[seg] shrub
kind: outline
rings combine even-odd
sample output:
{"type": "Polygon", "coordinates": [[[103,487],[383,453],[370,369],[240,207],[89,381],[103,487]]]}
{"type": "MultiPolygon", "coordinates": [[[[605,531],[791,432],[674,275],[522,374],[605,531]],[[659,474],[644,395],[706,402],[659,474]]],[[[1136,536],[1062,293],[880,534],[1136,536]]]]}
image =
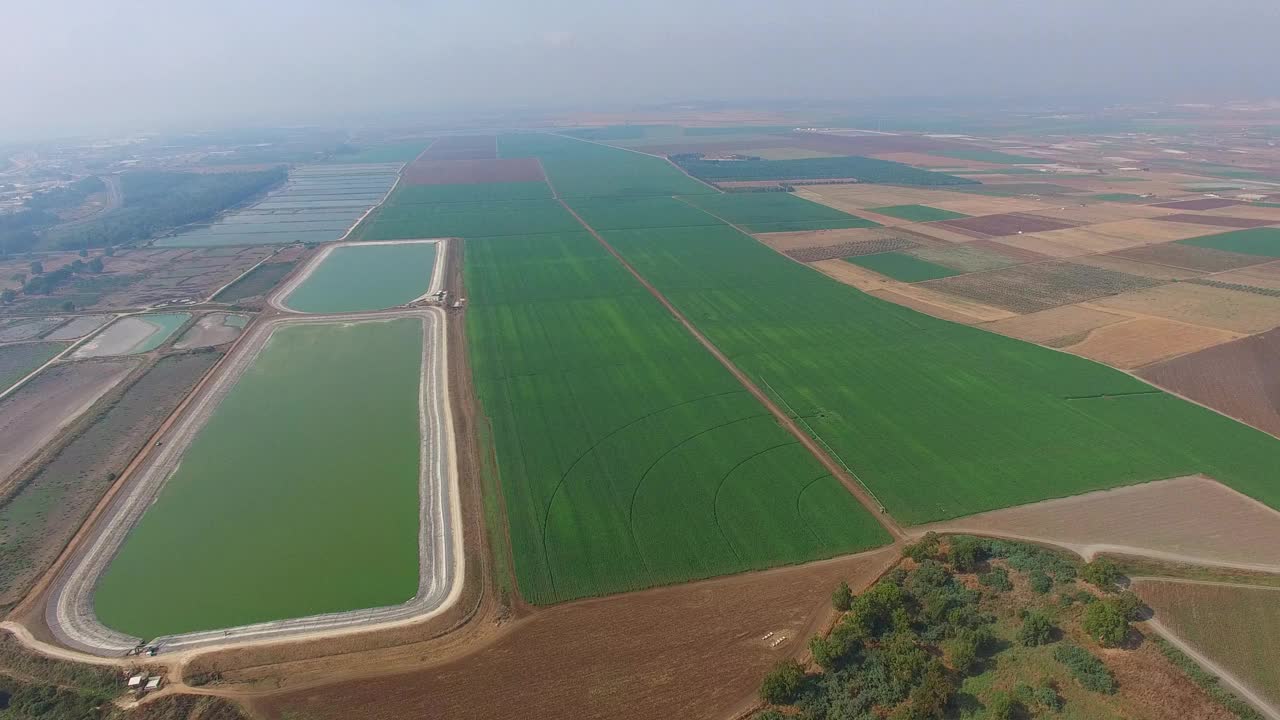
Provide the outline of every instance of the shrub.
{"type": "Polygon", "coordinates": [[[1120,611],[1126,619],[1132,621],[1141,620],[1146,607],[1140,598],[1134,593],[1130,591],[1123,591],[1110,600],[1120,611]]]}
{"type": "Polygon", "coordinates": [[[905,556],[917,562],[922,562],[935,556],[939,546],[939,536],[933,532],[927,532],[918,542],[905,546],[903,552],[905,556]]]}
{"type": "Polygon", "coordinates": [[[1034,703],[1047,711],[1056,713],[1061,711],[1064,705],[1064,701],[1052,685],[1045,683],[1034,690],[1032,695],[1034,703]]]}
{"type": "Polygon", "coordinates": [[[1114,678],[1101,661],[1086,650],[1076,645],[1063,643],[1054,650],[1054,658],[1060,662],[1070,670],[1074,678],[1086,689],[1097,692],[1110,694],[1116,692],[1116,683],[1114,678]]]}
{"type": "Polygon", "coordinates": [[[1053,580],[1045,571],[1038,569],[1031,571],[1028,578],[1030,588],[1035,592],[1039,594],[1047,594],[1051,589],[1053,584],[1053,580]]]}
{"type": "Polygon", "coordinates": [[[1099,558],[1084,567],[1081,573],[1083,579],[1098,588],[1106,592],[1113,592],[1122,575],[1115,563],[1106,558],[1099,558]]]}
{"type": "Polygon", "coordinates": [[[1082,625],[1085,632],[1105,646],[1115,647],[1123,643],[1129,632],[1128,620],[1123,609],[1117,603],[1109,601],[1092,603],[1086,608],[1082,625]]]}
{"type": "Polygon", "coordinates": [[[966,572],[973,572],[988,555],[987,542],[980,538],[969,536],[959,536],[951,538],[950,545],[949,559],[952,565],[957,571],[966,572]]]}
{"type": "Polygon", "coordinates": [[[833,592],[832,597],[832,605],[837,611],[844,612],[848,611],[851,606],[853,598],[853,594],[850,587],[847,582],[842,581],[833,592]]]}
{"type": "Polygon", "coordinates": [[[1009,693],[1000,692],[993,695],[987,704],[985,718],[992,720],[1013,720],[1019,715],[1020,705],[1009,693]]]}
{"type": "Polygon", "coordinates": [[[917,720],[942,719],[956,689],[941,665],[935,661],[928,666],[918,686],[909,694],[910,706],[908,717],[917,720]]]}
{"type": "Polygon", "coordinates": [[[975,632],[967,631],[947,641],[944,645],[944,649],[953,668],[959,673],[968,674],[973,670],[979,658],[980,649],[980,642],[975,632]]]}
{"type": "Polygon", "coordinates": [[[1030,647],[1048,644],[1052,641],[1054,626],[1046,616],[1037,612],[1032,612],[1027,617],[1018,632],[1017,639],[1020,645],[1030,647]]]}
{"type": "Polygon", "coordinates": [[[805,676],[804,669],[793,659],[781,661],[765,678],[760,689],[760,698],[768,703],[781,705],[793,702],[805,676]]]}
{"type": "Polygon", "coordinates": [[[997,567],[979,576],[979,582],[984,586],[989,587],[998,591],[1007,591],[1012,589],[1012,584],[1009,579],[1008,572],[1003,568],[997,567]]]}

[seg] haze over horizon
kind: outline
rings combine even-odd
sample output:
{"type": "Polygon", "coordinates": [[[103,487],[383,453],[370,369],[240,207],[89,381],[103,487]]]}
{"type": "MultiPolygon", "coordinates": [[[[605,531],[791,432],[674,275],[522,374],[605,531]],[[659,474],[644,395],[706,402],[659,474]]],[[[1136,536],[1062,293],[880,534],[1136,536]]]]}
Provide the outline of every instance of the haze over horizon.
{"type": "Polygon", "coordinates": [[[855,101],[891,97],[1098,96],[1214,101],[1275,95],[1271,71],[1280,64],[1280,7],[1272,0],[1239,0],[1225,5],[1173,0],[1120,3],[1091,0],[1031,4],[1010,0],[963,4],[932,0],[911,3],[817,0],[801,5],[744,0],[691,3],[657,0],[642,4],[561,0],[533,5],[506,0],[448,3],[376,2],[359,6],[327,0],[262,3],[232,0],[215,4],[167,3],[150,0],[113,4],[70,0],[56,4],[28,3],[8,8],[6,43],[0,45],[6,113],[0,115],[0,143],[65,135],[262,123],[305,123],[382,113],[431,113],[480,108],[593,106],[674,101],[755,99],[855,101]]]}

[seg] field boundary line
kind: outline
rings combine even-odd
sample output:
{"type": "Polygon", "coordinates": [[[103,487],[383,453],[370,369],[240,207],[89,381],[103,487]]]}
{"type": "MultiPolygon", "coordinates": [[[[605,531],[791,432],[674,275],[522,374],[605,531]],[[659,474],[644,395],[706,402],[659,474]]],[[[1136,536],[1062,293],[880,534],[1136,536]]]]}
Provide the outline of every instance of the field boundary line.
{"type": "Polygon", "coordinates": [[[560,204],[673,316],[700,343],[772,414],[785,429],[798,439],[805,448],[852,492],[856,498],[888,533],[894,541],[905,538],[905,533],[901,526],[864,491],[859,481],[855,481],[849,474],[826,454],[810,435],[803,430],[762,390],[654,286],[640,273],[598,232],[564,201],[559,199],[560,204]]]}

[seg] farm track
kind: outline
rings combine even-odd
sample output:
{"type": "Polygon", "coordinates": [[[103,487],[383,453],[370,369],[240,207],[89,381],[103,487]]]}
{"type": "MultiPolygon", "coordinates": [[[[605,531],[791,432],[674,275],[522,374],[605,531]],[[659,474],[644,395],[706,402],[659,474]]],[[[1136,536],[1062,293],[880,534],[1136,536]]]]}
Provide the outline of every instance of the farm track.
{"type": "Polygon", "coordinates": [[[705,348],[732,374],[746,390],[772,414],[777,422],[797,439],[830,473],[844,484],[855,497],[895,540],[903,539],[906,534],[900,525],[883,508],[863,485],[848,471],[821,448],[813,436],[801,429],[792,416],[786,412],[701,332],[651,283],[640,273],[598,232],[592,227],[571,207],[557,195],[557,201],[705,348]]]}

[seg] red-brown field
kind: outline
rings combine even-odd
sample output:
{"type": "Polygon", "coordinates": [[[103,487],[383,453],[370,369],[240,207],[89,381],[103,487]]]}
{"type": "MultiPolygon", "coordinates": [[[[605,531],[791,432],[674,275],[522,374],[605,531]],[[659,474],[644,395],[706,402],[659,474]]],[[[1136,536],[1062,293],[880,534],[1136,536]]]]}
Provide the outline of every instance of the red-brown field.
{"type": "Polygon", "coordinates": [[[1238,201],[1220,198],[1205,198],[1199,199],[1187,200],[1156,204],[1154,207],[1166,208],[1180,210],[1190,210],[1194,211],[1216,209],[1240,204],[1238,201]]]}
{"type": "Polygon", "coordinates": [[[1173,242],[1139,247],[1117,251],[1111,254],[1143,262],[1207,272],[1218,272],[1267,262],[1271,258],[1216,250],[1173,242]]]}
{"type": "Polygon", "coordinates": [[[409,185],[450,184],[469,184],[511,182],[535,182],[544,180],[542,169],[536,158],[507,158],[503,159],[464,159],[448,160],[420,159],[407,166],[402,175],[402,182],[409,185]]]}
{"type": "Polygon", "coordinates": [[[350,717],[354,706],[366,720],[409,718],[487,718],[518,717],[653,720],[721,718],[747,710],[762,677],[778,660],[794,656],[831,616],[829,593],[842,578],[860,590],[899,557],[896,548],[889,548],[874,553],[550,607],[519,621],[496,638],[461,657],[439,658],[424,650],[416,663],[421,669],[400,675],[293,690],[253,703],[268,718],[304,717],[325,720],[350,717]]]}
{"type": "Polygon", "coordinates": [[[1235,228],[1255,228],[1274,224],[1273,220],[1184,213],[1160,216],[1155,220],[1186,223],[1235,228]]]}
{"type": "Polygon", "coordinates": [[[1010,213],[1006,214],[994,215],[940,221],[938,224],[962,231],[974,233],[979,237],[990,237],[1057,230],[1075,227],[1076,223],[1020,213],[1010,213]]]}
{"type": "Polygon", "coordinates": [[[492,159],[497,157],[496,144],[496,136],[451,136],[438,139],[418,158],[424,160],[449,160],[492,159]]]}
{"type": "Polygon", "coordinates": [[[1139,374],[1148,381],[1198,401],[1270,433],[1280,436],[1280,361],[1280,328],[1262,334],[1244,338],[1161,363],[1142,370],[1139,374]]]}

